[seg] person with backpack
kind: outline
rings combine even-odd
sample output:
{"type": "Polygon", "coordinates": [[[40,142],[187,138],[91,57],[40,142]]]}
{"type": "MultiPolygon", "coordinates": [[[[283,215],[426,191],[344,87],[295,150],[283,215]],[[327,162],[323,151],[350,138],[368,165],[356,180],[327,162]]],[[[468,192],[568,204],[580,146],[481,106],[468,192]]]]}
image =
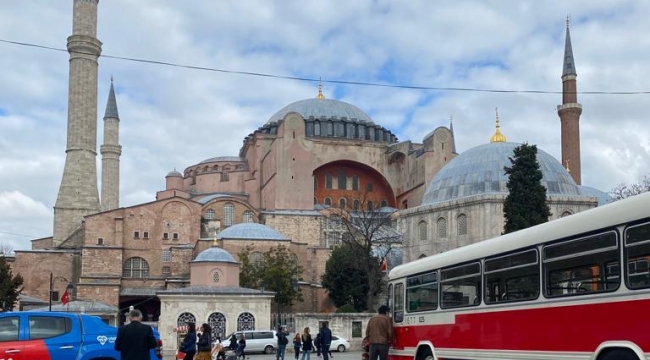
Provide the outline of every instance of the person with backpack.
{"type": "Polygon", "coordinates": [[[276,337],[279,339],[277,341],[276,360],[284,360],[285,353],[287,344],[289,342],[287,337],[288,333],[283,326],[278,326],[278,329],[276,333],[276,337]]]}

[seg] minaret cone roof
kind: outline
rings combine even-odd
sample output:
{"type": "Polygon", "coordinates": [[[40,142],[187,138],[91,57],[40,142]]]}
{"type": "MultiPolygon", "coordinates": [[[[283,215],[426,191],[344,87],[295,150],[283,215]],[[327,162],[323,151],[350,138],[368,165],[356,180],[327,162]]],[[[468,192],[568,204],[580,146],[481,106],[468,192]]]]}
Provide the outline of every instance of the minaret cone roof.
{"type": "Polygon", "coordinates": [[[563,71],[562,76],[569,75],[577,75],[576,71],[571,42],[569,24],[569,19],[567,16],[566,29],[565,50],[564,54],[564,58],[563,71]]]}
{"type": "Polygon", "coordinates": [[[113,83],[113,79],[111,77],[111,83],[108,100],[107,103],[104,118],[110,118],[119,119],[119,116],[116,101],[113,83]]]}

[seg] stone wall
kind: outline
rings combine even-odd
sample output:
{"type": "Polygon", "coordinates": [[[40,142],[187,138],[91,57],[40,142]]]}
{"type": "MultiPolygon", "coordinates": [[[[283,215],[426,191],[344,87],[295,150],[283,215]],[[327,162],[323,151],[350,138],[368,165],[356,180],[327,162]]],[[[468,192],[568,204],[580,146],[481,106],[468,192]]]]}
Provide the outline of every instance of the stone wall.
{"type": "Polygon", "coordinates": [[[363,338],[367,324],[370,319],[375,314],[363,313],[344,313],[340,314],[334,313],[327,314],[321,313],[299,313],[295,315],[295,328],[292,332],[302,332],[305,327],[309,327],[310,331],[313,336],[318,332],[319,326],[323,321],[328,323],[333,335],[347,339],[350,343],[350,350],[356,351],[361,350],[361,342],[363,338]],[[356,331],[353,334],[353,327],[356,327],[356,331]]]}

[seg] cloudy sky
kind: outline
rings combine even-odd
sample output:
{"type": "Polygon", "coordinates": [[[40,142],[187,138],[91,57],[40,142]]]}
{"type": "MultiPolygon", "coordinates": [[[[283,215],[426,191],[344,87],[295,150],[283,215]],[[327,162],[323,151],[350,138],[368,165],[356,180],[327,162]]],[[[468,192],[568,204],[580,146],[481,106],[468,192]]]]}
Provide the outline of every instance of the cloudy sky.
{"type": "MultiPolygon", "coordinates": [[[[99,5],[98,37],[103,43],[103,54],[239,72],[249,72],[323,80],[325,96],[355,104],[401,138],[420,142],[425,134],[453,118],[459,152],[487,142],[494,130],[494,108],[498,106],[503,132],[510,141],[532,143],[559,159],[560,155],[560,123],[555,108],[562,100],[558,93],[494,92],[420,90],[339,84],[335,81],[359,82],[439,88],[560,91],[566,16],[571,13],[571,31],[580,91],[617,92],[650,92],[650,21],[650,2],[641,0],[599,1],[484,1],[405,1],[373,0],[337,1],[251,0],[236,1],[168,0],[102,0],[99,5]]],[[[98,146],[102,141],[101,128],[111,74],[114,78],[121,121],[121,205],[126,206],[153,200],[156,191],[164,188],[164,176],[175,167],[178,171],[212,156],[237,155],[243,139],[287,103],[316,96],[318,83],[184,68],[100,57],[99,77],[98,146]]],[[[29,239],[51,235],[53,211],[65,159],[69,54],[61,52],[0,42],[0,243],[19,249],[30,248],[29,239]]],[[[578,99],[583,105],[581,128],[583,183],[608,192],[619,183],[639,182],[650,169],[650,131],[646,121],[650,110],[650,94],[581,94],[578,99]]],[[[72,0],[3,0],[0,9],[0,40],[29,43],[64,49],[72,26],[72,0]]]]}

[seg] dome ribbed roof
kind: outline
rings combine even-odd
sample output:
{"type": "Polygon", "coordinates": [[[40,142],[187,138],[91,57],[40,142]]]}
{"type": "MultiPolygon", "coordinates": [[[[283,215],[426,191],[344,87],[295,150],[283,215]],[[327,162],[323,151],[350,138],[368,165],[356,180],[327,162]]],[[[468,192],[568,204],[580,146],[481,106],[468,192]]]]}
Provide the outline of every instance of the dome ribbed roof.
{"type": "MultiPolygon", "coordinates": [[[[425,205],[487,193],[494,193],[507,194],[507,176],[503,170],[504,166],[512,166],[509,157],[514,157],[514,149],[522,144],[507,142],[496,142],[475,147],[459,155],[443,167],[433,179],[425,193],[422,204],[425,205]]],[[[547,189],[547,195],[569,195],[580,196],[580,191],[574,180],[563,166],[551,155],[538,148],[537,159],[543,175],[542,183],[547,189]]]]}
{"type": "Polygon", "coordinates": [[[183,177],[183,175],[179,172],[176,170],[174,170],[170,172],[165,176],[168,177],[183,177]]]}
{"type": "Polygon", "coordinates": [[[201,252],[192,262],[222,262],[237,263],[234,257],[227,251],[217,246],[213,246],[201,252]]]}
{"type": "Polygon", "coordinates": [[[603,206],[616,200],[613,197],[606,193],[598,189],[591,187],[583,185],[579,185],[580,193],[585,196],[596,197],[598,200],[598,206],[603,206]]]}
{"type": "Polygon", "coordinates": [[[250,239],[273,240],[286,240],[286,238],[278,231],[266,225],[255,223],[241,223],[229,227],[219,233],[217,237],[219,239],[250,239]]]}
{"type": "Polygon", "coordinates": [[[356,119],[359,121],[364,121],[374,125],[372,120],[367,114],[357,107],[348,103],[341,101],[329,99],[312,98],[298,101],[290,104],[281,109],[272,116],[267,123],[279,122],[290,112],[296,112],[306,119],[313,117],[317,119],[325,117],[327,119],[334,118],[338,119],[345,118],[349,120],[356,119]]]}

